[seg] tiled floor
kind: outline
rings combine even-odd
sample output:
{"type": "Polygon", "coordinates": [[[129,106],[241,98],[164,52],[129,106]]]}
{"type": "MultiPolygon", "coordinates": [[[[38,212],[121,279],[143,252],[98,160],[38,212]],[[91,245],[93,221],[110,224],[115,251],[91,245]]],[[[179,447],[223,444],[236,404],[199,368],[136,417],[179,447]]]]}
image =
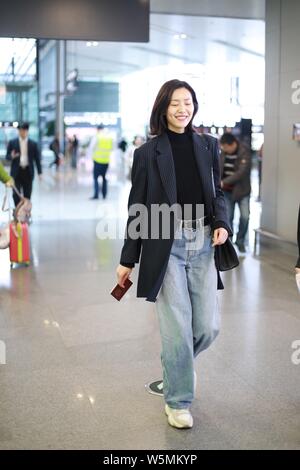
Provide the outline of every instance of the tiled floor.
{"type": "MultiPolygon", "coordinates": [[[[120,231],[122,235],[129,186],[122,184],[112,171],[108,203],[89,201],[92,180],[83,169],[76,175],[68,171],[60,171],[57,176],[54,171],[45,173],[44,182],[35,182],[33,224],[30,228],[33,262],[31,267],[10,270],[7,250],[0,253],[0,338],[6,344],[6,365],[0,365],[0,449],[289,449],[300,449],[300,365],[294,365],[291,360],[293,340],[300,339],[300,298],[295,285],[293,271],[295,257],[266,245],[261,250],[260,256],[254,256],[250,249],[237,270],[224,275],[226,288],[219,296],[222,315],[222,331],[214,344],[198,358],[196,365],[199,380],[196,399],[193,405],[194,429],[186,431],[175,430],[168,425],[163,412],[163,399],[145,392],[144,383],[160,378],[160,343],[157,321],[153,304],[135,298],[134,287],[119,304],[108,293],[116,282],[115,275],[122,240],[98,240],[99,226],[104,220],[121,221],[120,231]]],[[[252,202],[252,227],[255,222],[255,202],[252,202]]],[[[250,230],[251,245],[253,236],[250,230]]]]}

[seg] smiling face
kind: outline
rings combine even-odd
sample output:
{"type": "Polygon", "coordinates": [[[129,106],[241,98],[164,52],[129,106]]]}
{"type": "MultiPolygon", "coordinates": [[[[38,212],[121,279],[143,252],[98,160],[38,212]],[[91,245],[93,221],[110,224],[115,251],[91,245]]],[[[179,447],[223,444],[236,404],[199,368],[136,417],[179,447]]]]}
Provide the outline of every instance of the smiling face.
{"type": "Polygon", "coordinates": [[[180,133],[184,133],[186,127],[189,123],[193,117],[194,107],[192,96],[190,92],[185,88],[177,88],[173,93],[167,111],[166,116],[168,129],[174,132],[180,133]]]}

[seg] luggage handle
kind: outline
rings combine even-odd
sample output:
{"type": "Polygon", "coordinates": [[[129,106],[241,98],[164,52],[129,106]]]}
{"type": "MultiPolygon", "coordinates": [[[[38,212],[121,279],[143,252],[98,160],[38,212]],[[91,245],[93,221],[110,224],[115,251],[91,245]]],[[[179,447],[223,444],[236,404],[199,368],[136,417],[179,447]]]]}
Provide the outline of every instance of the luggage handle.
{"type": "Polygon", "coordinates": [[[27,199],[22,195],[21,194],[15,185],[13,185],[12,188],[19,197],[21,200],[27,199]]]}
{"type": "Polygon", "coordinates": [[[8,206],[9,207],[5,208],[7,201],[8,200],[9,202],[8,194],[8,189],[9,188],[5,187],[5,193],[2,205],[2,211],[5,212],[9,211],[10,207],[10,205],[8,201],[8,206]]]}
{"type": "Polygon", "coordinates": [[[23,228],[21,223],[19,222],[13,222],[9,225],[11,225],[13,231],[16,238],[22,238],[23,236],[23,228]],[[19,226],[19,230],[18,232],[18,228],[19,226]]]}
{"type": "Polygon", "coordinates": [[[11,211],[10,198],[8,192],[8,187],[5,188],[5,193],[2,205],[2,211],[4,212],[8,212],[9,218],[9,225],[11,221],[11,211]],[[7,203],[7,208],[5,207],[6,205],[7,203]]]}
{"type": "MultiPolygon", "coordinates": [[[[2,205],[2,211],[5,212],[10,211],[10,200],[8,196],[8,189],[6,186],[5,191],[5,193],[2,205]],[[7,201],[8,199],[8,206],[9,207],[5,208],[7,201]]],[[[21,200],[25,200],[26,198],[22,195],[21,194],[18,190],[14,184],[12,187],[12,188],[19,197],[21,200]]]]}

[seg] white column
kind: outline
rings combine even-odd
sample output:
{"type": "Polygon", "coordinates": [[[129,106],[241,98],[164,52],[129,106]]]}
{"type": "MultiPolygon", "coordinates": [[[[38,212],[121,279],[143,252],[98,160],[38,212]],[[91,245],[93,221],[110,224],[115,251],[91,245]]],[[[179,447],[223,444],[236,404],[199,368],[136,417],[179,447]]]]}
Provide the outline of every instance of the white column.
{"type": "Polygon", "coordinates": [[[266,0],[266,78],[265,115],[265,139],[263,159],[262,194],[262,227],[290,241],[296,241],[296,228],[298,208],[300,199],[300,144],[292,139],[293,123],[300,122],[300,104],[293,104],[292,99],[293,90],[291,85],[296,79],[300,80],[300,63],[299,59],[300,41],[300,30],[299,26],[300,12],[300,2],[296,0],[266,0]]]}

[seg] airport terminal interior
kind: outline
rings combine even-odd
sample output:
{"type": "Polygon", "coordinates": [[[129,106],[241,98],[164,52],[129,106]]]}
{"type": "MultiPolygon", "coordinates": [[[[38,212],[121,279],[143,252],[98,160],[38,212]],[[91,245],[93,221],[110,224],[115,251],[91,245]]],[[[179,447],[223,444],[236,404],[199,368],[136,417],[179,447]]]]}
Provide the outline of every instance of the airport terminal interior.
{"type": "MultiPolygon", "coordinates": [[[[300,142],[299,105],[291,97],[300,73],[295,61],[298,56],[300,4],[296,1],[268,0],[209,2],[154,0],[150,2],[150,42],[60,40],[2,36],[0,23],[0,134],[0,160],[9,174],[10,162],[5,158],[9,140],[17,137],[19,123],[30,122],[29,137],[37,142],[41,151],[42,175],[34,177],[30,225],[30,264],[11,264],[10,248],[0,250],[0,450],[39,449],[139,449],[183,450],[300,449],[300,294],[295,279],[295,267],[298,256],[297,221],[299,204],[300,142]],[[197,93],[200,109],[194,120],[196,130],[219,138],[227,131],[250,143],[252,160],[249,226],[244,250],[237,249],[239,267],[221,274],[226,289],[217,292],[222,327],[216,341],[196,359],[197,389],[191,409],[194,419],[193,429],[179,430],[169,425],[164,412],[164,397],[149,392],[148,384],[162,379],[160,334],[155,304],[136,297],[138,266],[132,272],[133,286],[119,303],[109,294],[117,282],[116,269],[119,264],[126,222],[134,137],[138,135],[143,143],[149,138],[149,118],[154,99],[161,85],[172,78],[189,81],[197,93]],[[108,187],[106,199],[100,194],[98,199],[92,199],[94,186],[91,142],[101,123],[113,143],[107,174],[108,187]],[[55,165],[55,153],[49,148],[56,134],[59,139],[59,156],[55,165]],[[74,134],[79,142],[74,152],[74,134]]],[[[0,185],[0,199],[8,195],[10,210],[0,214],[1,229],[13,216],[13,189],[0,185]]],[[[232,225],[236,234],[240,215],[237,208],[232,225]]]]}

